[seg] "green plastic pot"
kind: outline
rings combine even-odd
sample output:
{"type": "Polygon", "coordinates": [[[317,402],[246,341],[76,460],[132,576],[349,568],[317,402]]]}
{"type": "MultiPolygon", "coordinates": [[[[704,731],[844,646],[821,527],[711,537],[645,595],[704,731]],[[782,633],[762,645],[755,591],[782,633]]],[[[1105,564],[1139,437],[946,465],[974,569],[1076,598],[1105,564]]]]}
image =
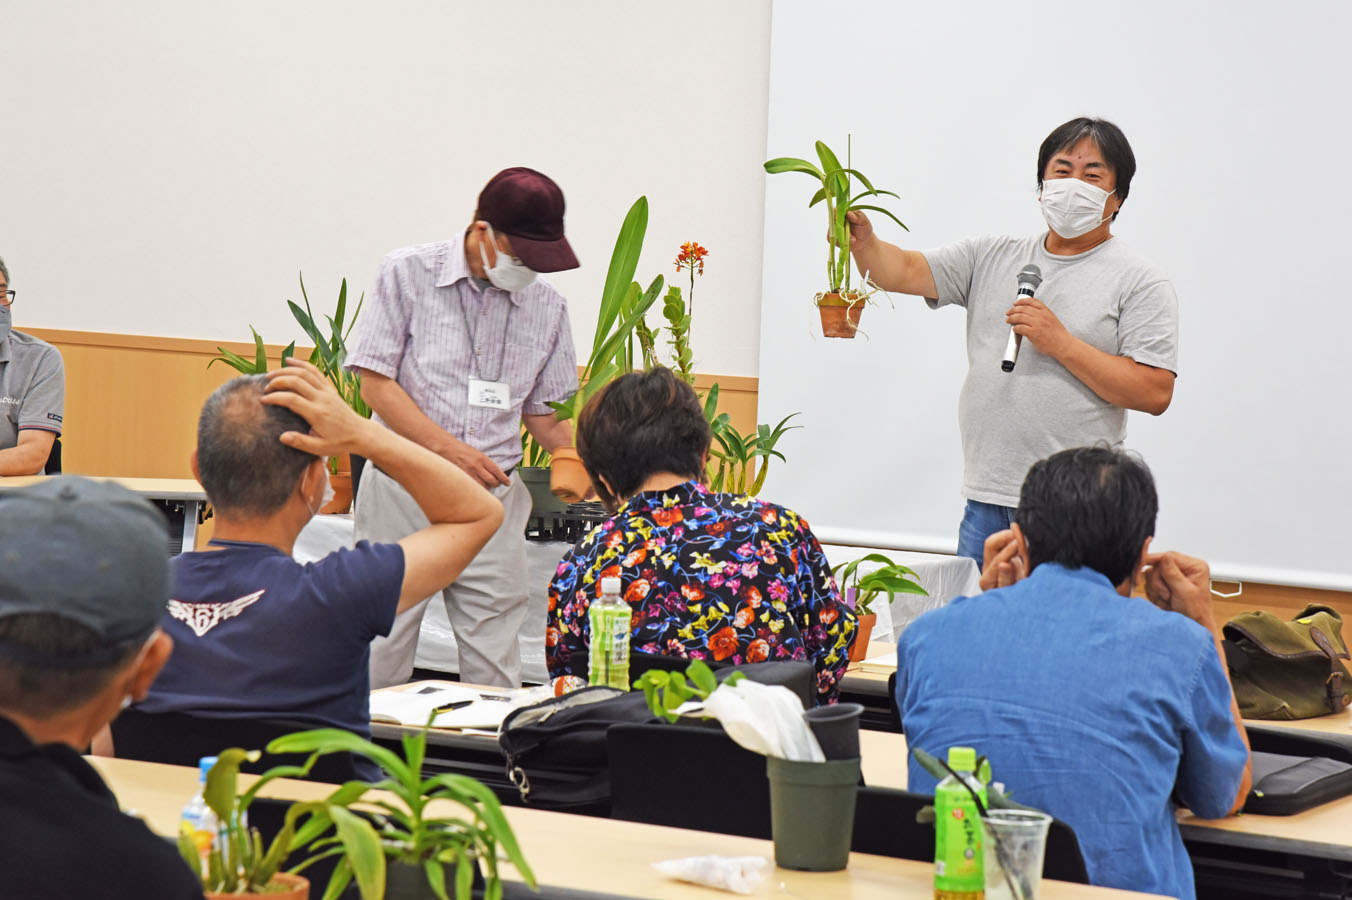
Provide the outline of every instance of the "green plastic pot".
{"type": "Polygon", "coordinates": [[[767,757],[767,775],[770,781],[771,818],[776,865],[789,869],[815,871],[836,871],[846,868],[851,844],[858,784],[860,780],[860,759],[805,762],[767,757]]]}

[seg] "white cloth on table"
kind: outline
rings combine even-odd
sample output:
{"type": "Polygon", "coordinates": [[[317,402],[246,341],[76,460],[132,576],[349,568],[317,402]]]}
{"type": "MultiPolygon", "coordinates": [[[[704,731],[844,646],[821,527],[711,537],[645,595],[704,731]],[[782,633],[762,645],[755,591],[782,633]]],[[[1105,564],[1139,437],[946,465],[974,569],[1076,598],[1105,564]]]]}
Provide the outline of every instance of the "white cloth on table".
{"type": "MultiPolygon", "coordinates": [[[[913,594],[898,594],[891,603],[876,603],[873,608],[877,618],[871,638],[871,642],[894,642],[921,613],[942,607],[956,597],[979,593],[979,572],[973,560],[963,557],[923,552],[823,544],[823,549],[832,567],[858,559],[870,553],[881,553],[897,563],[911,568],[922,586],[929,592],[929,596],[913,594]]],[[[878,564],[866,563],[859,568],[864,574],[877,568],[878,564]]]]}

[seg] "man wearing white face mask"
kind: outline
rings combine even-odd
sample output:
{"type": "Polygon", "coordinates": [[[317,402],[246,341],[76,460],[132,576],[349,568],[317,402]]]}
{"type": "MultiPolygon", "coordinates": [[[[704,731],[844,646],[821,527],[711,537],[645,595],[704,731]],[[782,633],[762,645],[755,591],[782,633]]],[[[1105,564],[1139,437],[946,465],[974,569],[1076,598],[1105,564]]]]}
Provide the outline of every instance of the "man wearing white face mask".
{"type": "Polygon", "coordinates": [[[56,438],[62,433],[65,380],[64,367],[60,352],[46,341],[11,328],[11,308],[18,293],[10,287],[9,270],[0,258],[0,475],[31,475],[43,472],[56,438]]]}
{"type": "Polygon", "coordinates": [[[878,239],[863,213],[851,213],[851,247],[857,266],[883,289],[922,296],[931,308],[952,304],[966,308],[969,369],[960,397],[959,417],[964,453],[963,494],[967,501],[959,532],[958,553],[981,563],[985,538],[1009,527],[1024,477],[1032,463],[1065,449],[1102,442],[1117,448],[1124,442],[1127,409],[1159,415],[1170,405],[1176,373],[1178,314],[1174,288],[1165,276],[1111,234],[1111,226],[1129,191],[1137,163],[1122,130],[1104,119],[1076,118],[1056,128],[1041,144],[1037,165],[1039,201],[1048,231],[1028,237],[982,235],[923,252],[903,249],[878,239]],[[1031,263],[1040,269],[1042,281],[1033,297],[1015,297],[1019,271],[1031,263]],[[1001,363],[1011,330],[1023,340],[1014,371],[1002,371],[1001,363]]]}
{"type": "MultiPolygon", "coordinates": [[[[515,469],[521,460],[522,424],[548,452],[573,445],[571,425],[557,420],[549,402],[566,400],[577,388],[576,361],[565,299],[537,275],[578,267],[563,230],[564,197],[556,183],[536,170],[516,166],[497,173],[480,193],[473,222],[460,239],[408,247],[389,254],[381,264],[372,298],[357,325],[347,365],[362,375],[362,392],[378,421],[454,463],[494,493],[504,503],[504,523],[477,559],[439,596],[455,633],[461,679],[479,684],[516,685],[520,680],[519,632],[527,608],[524,526],[530,512],[530,496],[515,469]]],[[[426,523],[406,492],[377,467],[363,472],[355,512],[357,538],[393,541],[426,523]]],[[[425,603],[400,616],[390,636],[372,645],[372,687],[401,683],[411,676],[425,603]]]]}
{"type": "Polygon", "coordinates": [[[220,387],[203,406],[192,465],[217,516],[210,547],[172,559],[173,591],[162,625],[177,649],[138,707],[148,713],[188,713],[211,719],[278,718],[369,734],[368,654],[372,638],[389,633],[397,615],[455,578],[501,522],[502,506],[483,488],[447,460],[354,413],[313,365],[292,359],[287,367],[264,376],[240,376],[220,387]],[[409,489],[430,524],[394,543],[359,543],[303,566],[291,556],[297,535],[322,505],[328,480],[326,457],[345,452],[362,454],[409,489]]]}

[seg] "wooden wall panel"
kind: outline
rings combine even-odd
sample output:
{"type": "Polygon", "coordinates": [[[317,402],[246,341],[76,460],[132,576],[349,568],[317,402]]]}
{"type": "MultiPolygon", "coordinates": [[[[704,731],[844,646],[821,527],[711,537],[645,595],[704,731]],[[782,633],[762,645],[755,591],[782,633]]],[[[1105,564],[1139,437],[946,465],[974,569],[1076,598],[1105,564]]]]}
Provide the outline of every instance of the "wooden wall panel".
{"type": "MultiPolygon", "coordinates": [[[[40,329],[27,330],[60,348],[66,365],[67,381],[63,467],[70,473],[135,477],[191,477],[189,456],[195,444],[195,427],[200,406],[215,388],[238,373],[222,363],[206,367],[217,354],[217,343],[211,341],[40,329]]],[[[757,379],[748,377],[698,375],[696,386],[703,390],[716,380],[720,386],[720,408],[730,413],[734,424],[744,433],[755,430],[757,379]]],[[[254,347],[238,342],[223,342],[219,345],[251,358],[254,347]]],[[[272,364],[280,364],[281,345],[266,345],[272,364]]]]}

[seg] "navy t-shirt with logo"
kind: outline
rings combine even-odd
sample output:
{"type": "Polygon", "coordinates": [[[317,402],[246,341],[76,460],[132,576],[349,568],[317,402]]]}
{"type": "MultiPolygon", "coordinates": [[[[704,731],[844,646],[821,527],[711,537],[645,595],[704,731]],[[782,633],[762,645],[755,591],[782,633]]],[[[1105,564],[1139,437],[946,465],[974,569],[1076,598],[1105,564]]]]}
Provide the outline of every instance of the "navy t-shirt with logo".
{"type": "Polygon", "coordinates": [[[369,651],[371,639],[389,634],[396,614],[404,573],[404,555],[400,545],[362,542],[305,565],[272,546],[258,543],[212,540],[221,549],[180,554],[172,560],[173,592],[162,627],[174,640],[172,656],[138,707],[148,712],[185,712],[221,718],[267,716],[311,722],[317,727],[340,727],[369,737],[369,651]]]}

